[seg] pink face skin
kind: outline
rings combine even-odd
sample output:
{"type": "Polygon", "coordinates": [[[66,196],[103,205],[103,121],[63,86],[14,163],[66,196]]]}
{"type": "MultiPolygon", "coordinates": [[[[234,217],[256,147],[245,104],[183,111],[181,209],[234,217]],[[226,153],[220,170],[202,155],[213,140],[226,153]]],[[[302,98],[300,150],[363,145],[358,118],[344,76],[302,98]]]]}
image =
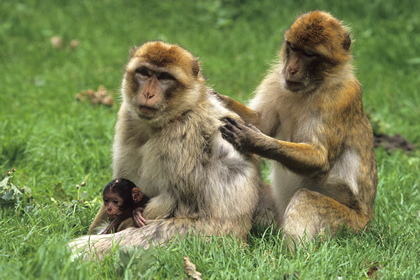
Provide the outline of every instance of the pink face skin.
{"type": "Polygon", "coordinates": [[[124,202],[122,198],[118,195],[113,193],[109,193],[105,195],[104,194],[103,199],[107,214],[110,219],[114,219],[120,215],[122,214],[121,211],[121,206],[122,208],[124,202]]]}

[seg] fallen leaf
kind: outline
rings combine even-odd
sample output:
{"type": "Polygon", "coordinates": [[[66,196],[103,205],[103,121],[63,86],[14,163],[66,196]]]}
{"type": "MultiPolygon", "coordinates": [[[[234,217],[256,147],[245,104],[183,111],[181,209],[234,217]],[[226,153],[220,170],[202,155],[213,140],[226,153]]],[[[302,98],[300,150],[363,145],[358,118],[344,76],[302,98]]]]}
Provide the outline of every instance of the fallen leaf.
{"type": "Polygon", "coordinates": [[[376,276],[376,272],[381,269],[384,268],[377,262],[373,263],[372,263],[370,268],[369,269],[367,273],[367,275],[370,279],[374,279],[376,276]]]}
{"type": "Polygon", "coordinates": [[[196,265],[191,262],[188,257],[189,256],[184,256],[184,269],[185,273],[193,279],[196,280],[201,280],[201,273],[197,271],[196,270],[196,265]]]}
{"type": "Polygon", "coordinates": [[[112,96],[108,94],[108,92],[105,87],[101,85],[102,86],[99,86],[97,91],[95,91],[91,89],[84,91],[81,92],[76,95],[76,99],[79,101],[88,101],[92,104],[97,105],[101,105],[99,104],[105,105],[111,107],[114,105],[114,101],[112,96]]]}
{"type": "Polygon", "coordinates": [[[74,50],[76,48],[80,45],[80,41],[76,40],[71,40],[69,44],[70,49],[74,50]]]}
{"type": "Polygon", "coordinates": [[[54,48],[59,49],[63,47],[63,41],[61,37],[59,36],[53,36],[50,40],[51,43],[54,48]]]}
{"type": "Polygon", "coordinates": [[[394,136],[383,134],[376,134],[375,132],[374,137],[375,143],[374,141],[375,147],[383,146],[387,151],[392,151],[396,149],[401,149],[407,152],[409,152],[415,150],[415,145],[411,143],[406,139],[402,136],[398,134],[392,135],[394,136]]]}

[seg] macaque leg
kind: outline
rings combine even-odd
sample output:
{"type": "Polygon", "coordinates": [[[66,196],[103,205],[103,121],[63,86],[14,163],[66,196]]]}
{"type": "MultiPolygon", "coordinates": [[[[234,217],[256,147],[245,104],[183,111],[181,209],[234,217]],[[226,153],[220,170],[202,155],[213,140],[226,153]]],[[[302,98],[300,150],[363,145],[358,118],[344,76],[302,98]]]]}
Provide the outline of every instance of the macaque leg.
{"type": "Polygon", "coordinates": [[[337,231],[343,227],[347,227],[356,233],[362,230],[368,223],[369,219],[358,211],[338,202],[331,198],[317,192],[306,189],[300,189],[293,196],[287,208],[284,216],[283,229],[287,239],[291,238],[297,241],[304,241],[305,238],[312,239],[319,235],[325,234],[334,236],[337,231]]]}
{"type": "Polygon", "coordinates": [[[114,246],[125,247],[142,247],[146,249],[151,245],[158,245],[170,240],[179,236],[185,236],[188,234],[195,234],[199,233],[204,236],[220,236],[229,235],[246,240],[247,230],[250,226],[243,224],[243,220],[239,219],[235,221],[230,220],[224,221],[209,219],[198,219],[200,220],[185,218],[171,218],[152,221],[142,228],[131,227],[113,234],[95,235],[89,235],[78,238],[68,244],[76,256],[87,257],[92,256],[91,251],[100,259],[114,246]]]}
{"type": "Polygon", "coordinates": [[[96,229],[99,225],[108,221],[108,217],[104,204],[101,204],[101,206],[88,230],[88,234],[94,234],[96,230],[96,229]]]}
{"type": "Polygon", "coordinates": [[[260,200],[258,204],[254,215],[253,222],[255,224],[264,227],[270,226],[274,226],[274,228],[279,228],[279,224],[277,223],[278,219],[278,212],[270,185],[265,182],[261,182],[261,187],[260,200]]]}

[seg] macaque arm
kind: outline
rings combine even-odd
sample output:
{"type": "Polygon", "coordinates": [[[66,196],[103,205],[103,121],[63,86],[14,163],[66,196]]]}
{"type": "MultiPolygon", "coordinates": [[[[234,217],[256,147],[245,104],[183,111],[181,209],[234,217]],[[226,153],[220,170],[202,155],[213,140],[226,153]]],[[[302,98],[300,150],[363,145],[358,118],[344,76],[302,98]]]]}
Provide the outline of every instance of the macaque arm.
{"type": "Polygon", "coordinates": [[[144,209],[143,213],[144,217],[148,217],[146,218],[150,220],[153,219],[162,219],[170,217],[173,213],[173,212],[176,207],[176,202],[174,198],[171,194],[170,192],[166,191],[155,197],[151,198],[144,209]]]}
{"type": "Polygon", "coordinates": [[[117,225],[118,225],[120,221],[116,221],[119,219],[117,218],[115,219],[109,223],[107,227],[102,231],[101,230],[100,234],[109,234],[113,232],[113,229],[115,229],[117,225]]]}
{"type": "Polygon", "coordinates": [[[122,222],[126,219],[127,215],[126,214],[122,214],[122,215],[112,220],[108,225],[105,230],[101,231],[100,234],[108,234],[116,232],[122,222]]]}
{"type": "Polygon", "coordinates": [[[97,229],[100,225],[108,221],[108,217],[105,208],[106,207],[102,204],[92,223],[89,227],[88,232],[89,234],[93,234],[97,229]]]}
{"type": "Polygon", "coordinates": [[[306,175],[323,173],[328,171],[329,167],[327,153],[325,147],[319,144],[311,143],[296,143],[283,141],[272,138],[262,133],[255,127],[251,125],[244,125],[230,118],[226,118],[227,124],[220,128],[223,138],[228,141],[238,150],[242,152],[250,152],[269,159],[277,161],[283,164],[291,170],[297,173],[306,175]]]}
{"type": "Polygon", "coordinates": [[[232,111],[236,113],[243,119],[245,123],[250,123],[257,126],[259,125],[259,115],[258,113],[253,111],[253,110],[242,103],[233,99],[231,97],[214,92],[214,93],[217,97],[217,99],[221,101],[225,107],[232,111]]]}

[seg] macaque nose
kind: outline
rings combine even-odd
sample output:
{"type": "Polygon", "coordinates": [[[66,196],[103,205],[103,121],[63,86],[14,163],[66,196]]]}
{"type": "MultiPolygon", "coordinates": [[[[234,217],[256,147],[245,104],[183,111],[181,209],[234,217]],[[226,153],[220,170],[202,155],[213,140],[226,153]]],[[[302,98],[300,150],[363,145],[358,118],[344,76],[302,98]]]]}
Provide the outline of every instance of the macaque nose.
{"type": "Polygon", "coordinates": [[[149,92],[148,91],[145,95],[146,99],[150,99],[154,97],[154,94],[149,92]]]}
{"type": "Polygon", "coordinates": [[[298,72],[298,68],[290,67],[288,69],[290,75],[293,75],[297,73],[298,72]]]}

